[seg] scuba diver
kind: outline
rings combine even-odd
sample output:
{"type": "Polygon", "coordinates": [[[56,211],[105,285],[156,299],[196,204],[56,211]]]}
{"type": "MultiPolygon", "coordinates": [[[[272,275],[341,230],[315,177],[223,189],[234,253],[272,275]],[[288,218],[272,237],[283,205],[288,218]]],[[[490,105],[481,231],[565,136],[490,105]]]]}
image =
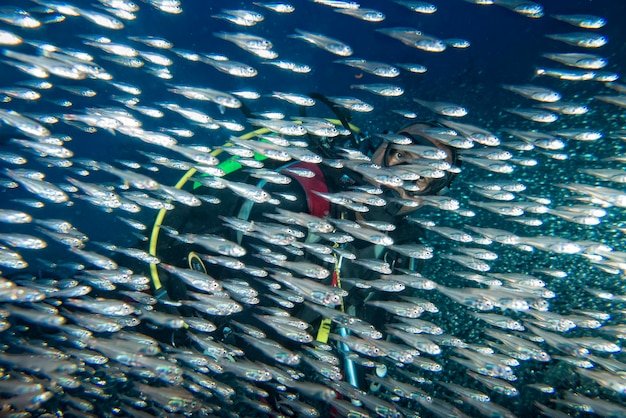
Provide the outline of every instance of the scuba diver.
{"type": "MultiPolygon", "coordinates": [[[[219,178],[190,171],[175,185],[209,202],[198,206],[178,206],[172,211],[162,210],[157,218],[150,242],[150,253],[160,258],[161,265],[150,265],[154,296],[163,301],[177,302],[191,299],[188,285],[177,273],[176,268],[200,271],[221,282],[249,285],[256,290],[257,298],[271,299],[276,307],[292,307],[297,295],[287,286],[273,286],[270,279],[288,270],[296,276],[307,276],[327,286],[341,287],[342,302],[334,307],[379,327],[388,318],[382,309],[372,306],[369,302],[388,299],[389,293],[350,284],[353,280],[366,281],[403,269],[419,273],[421,260],[396,250],[410,244],[421,244],[424,229],[406,216],[420,207],[425,197],[440,194],[452,183],[459,166],[457,150],[439,141],[429,132],[446,128],[436,122],[417,122],[401,129],[396,134],[364,135],[348,121],[348,115],[321,95],[310,94],[316,99],[328,105],[338,117],[332,122],[347,135],[331,138],[310,135],[307,148],[308,157],[288,160],[268,158],[269,150],[280,148],[271,143],[286,140],[265,128],[232,140],[232,144],[221,147],[219,169],[226,173],[219,178]],[[356,225],[373,234],[347,242],[341,239],[353,232],[356,225]],[[323,225],[333,225],[336,231],[312,227],[316,218],[323,225]],[[247,167],[255,161],[242,155],[252,155],[260,168],[247,167]],[[313,155],[320,156],[322,161],[310,162],[313,155]],[[433,169],[433,162],[446,169],[433,169]],[[379,243],[377,236],[389,240],[379,243]],[[396,181],[401,176],[410,180],[396,181]],[[388,178],[376,178],[379,173],[388,178]]],[[[317,328],[316,342],[328,344],[332,322],[309,304],[299,303],[290,313],[317,328]]],[[[226,342],[236,339],[229,318],[262,327],[253,315],[235,315],[214,318],[226,342]]],[[[346,360],[346,376],[352,386],[364,385],[351,362],[346,360]]],[[[257,314],[273,313],[255,306],[254,298],[244,299],[257,314]]],[[[347,334],[342,327],[337,333],[347,334]]],[[[183,305],[175,309],[191,309],[183,305]]]]}
{"type": "MultiPolygon", "coordinates": [[[[314,93],[309,95],[328,105],[338,117],[337,124],[348,130],[347,138],[332,140],[310,136],[308,149],[334,162],[339,155],[357,152],[370,158],[372,163],[389,170],[422,162],[443,162],[449,169],[434,178],[427,174],[410,177],[416,179],[401,186],[383,185],[360,172],[355,164],[340,166],[290,160],[286,162],[263,157],[257,153],[255,157],[263,162],[263,173],[270,171],[281,175],[277,181],[258,177],[256,168],[248,168],[237,162],[243,160],[236,156],[224,159],[219,166],[227,173],[224,177],[231,185],[248,184],[278,198],[261,202],[239,195],[210,176],[201,176],[188,172],[177,185],[215,204],[206,204],[196,207],[179,205],[172,213],[162,210],[152,235],[150,252],[166,263],[207,272],[208,268],[197,254],[206,253],[206,248],[179,239],[180,234],[210,234],[228,239],[241,245],[246,237],[223,220],[233,217],[246,222],[271,222],[264,214],[275,212],[276,207],[290,212],[310,214],[319,218],[356,221],[363,223],[370,221],[395,229],[387,233],[396,245],[419,241],[424,232],[422,227],[405,217],[422,206],[422,198],[440,194],[452,183],[460,163],[456,149],[434,138],[428,131],[446,129],[443,125],[432,121],[416,122],[399,130],[396,134],[366,136],[348,122],[347,115],[323,96],[314,93]],[[335,193],[346,193],[354,199],[364,198],[361,189],[380,193],[380,205],[368,205],[366,213],[352,206],[333,203],[331,195],[335,193]],[[422,157],[425,151],[438,156],[427,161],[422,157]],[[403,144],[397,144],[399,138],[403,138],[403,144]]],[[[351,243],[360,253],[358,258],[378,258],[388,263],[391,269],[404,268],[419,271],[415,258],[402,256],[389,249],[376,248],[376,254],[366,257],[366,248],[375,249],[369,242],[351,243]]],[[[158,270],[157,296],[166,292],[173,300],[184,296],[185,285],[178,280],[169,280],[169,272],[158,270]]],[[[244,135],[237,145],[255,141],[254,136],[269,139],[266,128],[244,135]]],[[[373,274],[354,268],[354,275],[341,274],[345,277],[374,278],[373,274]]],[[[218,266],[211,266],[211,274],[218,279],[222,273],[218,266]]],[[[152,276],[154,281],[156,265],[152,265],[152,276]]],[[[250,241],[258,246],[259,239],[250,241]]],[[[356,164],[368,162],[357,159],[356,164]]],[[[427,167],[423,172],[435,171],[427,167]]],[[[226,145],[223,150],[228,151],[230,147],[226,145]]]]}

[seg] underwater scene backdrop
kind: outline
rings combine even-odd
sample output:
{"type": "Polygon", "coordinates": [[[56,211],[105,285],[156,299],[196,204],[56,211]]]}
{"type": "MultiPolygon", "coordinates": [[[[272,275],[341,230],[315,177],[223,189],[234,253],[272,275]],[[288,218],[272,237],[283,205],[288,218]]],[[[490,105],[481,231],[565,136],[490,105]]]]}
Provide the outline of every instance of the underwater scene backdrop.
{"type": "MultiPolygon", "coordinates": [[[[385,416],[520,416],[626,416],[626,366],[622,343],[626,337],[625,240],[626,86],[619,77],[626,66],[626,3],[618,0],[546,0],[350,1],[328,0],[273,2],[198,0],[102,0],[96,1],[4,0],[0,12],[0,416],[385,416]],[[230,178],[218,164],[228,158],[239,160],[248,176],[271,182],[270,161],[302,161],[334,168],[338,180],[348,171],[385,173],[358,190],[372,199],[398,177],[407,187],[416,179],[456,174],[451,186],[439,195],[381,201],[408,207],[408,222],[423,231],[419,246],[394,248],[417,262],[421,269],[396,269],[377,259],[352,260],[341,239],[393,248],[386,234],[395,224],[348,225],[330,216],[314,220],[287,213],[289,194],[265,195],[230,178]],[[368,143],[404,140],[393,133],[416,121],[437,122],[427,134],[459,151],[457,164],[423,166],[417,176],[368,164],[368,143]],[[191,207],[207,208],[214,218],[224,214],[219,198],[173,187],[186,175],[210,188],[262,206],[274,216],[264,226],[224,216],[224,227],[265,244],[249,245],[199,230],[178,231],[166,226],[169,214],[191,207]],[[165,235],[178,242],[204,247],[201,273],[150,245],[165,235]],[[376,278],[352,277],[330,281],[334,270],[360,260],[376,278]],[[182,299],[165,292],[158,278],[167,271],[187,290],[182,299]],[[341,299],[354,292],[366,293],[362,305],[351,308],[341,299]],[[332,156],[319,156],[320,143],[332,156]]],[[[373,200],[358,201],[356,195],[324,197],[355,212],[368,212],[373,200]]]]}

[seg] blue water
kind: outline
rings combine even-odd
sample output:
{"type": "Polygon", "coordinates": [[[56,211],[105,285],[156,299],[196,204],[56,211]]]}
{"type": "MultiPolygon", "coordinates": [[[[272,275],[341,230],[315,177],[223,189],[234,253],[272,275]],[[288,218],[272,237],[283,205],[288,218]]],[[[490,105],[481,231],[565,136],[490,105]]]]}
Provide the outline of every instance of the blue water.
{"type": "MultiPolygon", "coordinates": [[[[587,103],[591,110],[586,116],[562,116],[553,128],[584,127],[602,131],[606,138],[595,144],[568,141],[569,162],[565,163],[538,156],[541,165],[531,170],[520,170],[507,178],[528,181],[530,195],[550,196],[560,203],[569,194],[553,185],[558,182],[596,182],[593,178],[574,171],[580,166],[604,166],[600,159],[624,152],[623,140],[609,138],[611,133],[626,127],[623,109],[592,99],[596,94],[616,94],[597,81],[573,82],[533,77],[536,67],[559,68],[563,67],[540,56],[550,52],[594,52],[610,60],[605,70],[620,73],[626,68],[626,2],[611,0],[544,1],[545,17],[531,20],[499,6],[480,6],[459,0],[437,1],[438,11],[432,15],[419,15],[389,1],[360,1],[361,6],[382,10],[387,17],[382,23],[370,23],[336,13],[332,9],[309,1],[293,1],[297,11],[284,15],[257,8],[266,19],[253,28],[242,28],[210,17],[224,8],[253,8],[252,2],[185,0],[182,15],[162,14],[142,2],[135,21],[126,21],[123,31],[106,30],[75,17],[34,30],[18,29],[0,23],[0,29],[12,30],[26,39],[45,41],[62,47],[89,50],[115,79],[139,86],[142,90],[140,105],[169,101],[200,109],[216,119],[234,120],[251,129],[240,109],[226,109],[224,114],[211,102],[191,102],[167,91],[169,84],[203,86],[221,90],[254,89],[266,96],[276,91],[358,97],[375,106],[373,113],[353,114],[353,122],[367,132],[395,131],[409,122],[390,110],[409,109],[416,111],[420,119],[433,119],[436,115],[413,102],[413,98],[454,102],[466,106],[470,113],[462,120],[503,134],[503,128],[530,129],[544,128],[503,111],[508,107],[530,107],[529,101],[501,88],[501,84],[536,84],[562,92],[564,100],[587,103]],[[260,74],[250,80],[226,75],[204,64],[186,61],[167,51],[158,51],[174,59],[172,81],[161,80],[140,69],[125,68],[102,59],[103,53],[83,45],[77,34],[101,34],[125,44],[128,36],[154,35],[169,39],[177,48],[206,53],[217,53],[254,66],[260,74]],[[425,75],[405,72],[395,79],[382,79],[332,61],[341,58],[290,37],[296,28],[322,33],[347,43],[354,49],[354,57],[391,63],[418,63],[429,68],[425,75]],[[609,37],[609,44],[597,50],[584,50],[545,38],[545,34],[584,31],[548,17],[555,14],[592,14],[608,18],[607,26],[596,31],[609,37]],[[294,74],[260,62],[264,61],[212,35],[219,31],[252,33],[271,40],[280,58],[311,65],[311,74],[294,74]],[[471,42],[469,49],[448,49],[442,53],[430,53],[413,49],[375,30],[394,27],[412,27],[439,38],[464,38],[471,42]],[[388,82],[402,86],[406,93],[398,98],[384,98],[350,88],[351,84],[388,82]]],[[[604,275],[582,260],[542,253],[527,254],[502,248],[499,267],[528,273],[528,265],[570,270],[570,279],[553,279],[551,290],[569,295],[550,302],[555,311],[582,305],[588,308],[607,309],[606,305],[592,301],[580,290],[586,286],[600,287],[619,292],[626,288],[616,276],[604,275]],[[572,293],[572,280],[580,291],[572,293]]],[[[0,189],[1,207],[24,210],[37,218],[65,218],[94,241],[105,241],[127,246],[135,245],[136,239],[125,224],[76,198],[71,208],[50,203],[40,210],[15,204],[8,199],[33,196],[21,189],[0,189]]],[[[111,97],[124,94],[99,80],[72,81],[52,78],[53,83],[71,86],[88,86],[98,91],[96,98],[80,98],[58,89],[41,92],[44,98],[34,102],[15,101],[0,105],[3,109],[46,114],[83,113],[86,107],[119,106],[111,97]],[[74,105],[66,110],[49,102],[56,99],[70,99],[74,105]]],[[[136,149],[165,152],[120,134],[112,135],[104,131],[92,135],[60,123],[51,129],[55,133],[66,133],[73,138],[68,144],[76,157],[108,162],[120,159],[149,163],[136,149]]],[[[594,239],[619,248],[624,236],[615,229],[625,223],[623,209],[613,209],[598,228],[580,227],[559,220],[545,224],[540,233],[576,239],[594,239]]],[[[474,208],[478,215],[471,219],[443,212],[432,213],[433,219],[443,225],[458,227],[468,224],[506,228],[531,236],[533,231],[474,208]]],[[[34,273],[47,269],[42,261],[76,261],[65,248],[48,239],[49,247],[42,251],[20,251],[34,273]]],[[[450,193],[465,202],[470,194],[465,182],[503,176],[484,173],[467,165],[450,193]]],[[[184,144],[221,145],[234,133],[224,130],[197,130],[193,138],[178,140],[184,144]]],[[[298,107],[267,97],[245,103],[254,111],[278,110],[290,115],[298,115],[298,107]]],[[[168,111],[163,119],[142,118],[146,131],[163,127],[194,128],[180,116],[168,111]]],[[[30,77],[4,64],[0,68],[0,86],[11,86],[30,77]]],[[[445,282],[453,263],[441,259],[426,267],[425,275],[432,274],[445,282]]],[[[58,183],[71,173],[29,162],[28,167],[46,172],[48,181],[58,183]]],[[[158,172],[142,171],[164,184],[173,185],[183,173],[162,169],[158,172]]],[[[1,232],[33,233],[32,225],[0,225],[1,232]]],[[[520,413],[529,413],[530,394],[508,406],[520,413]]],[[[110,174],[93,173],[84,181],[115,184],[110,174]]],[[[150,225],[155,213],[146,209],[136,215],[124,214],[150,225]]],[[[442,252],[450,242],[433,235],[432,244],[442,252]]],[[[318,104],[309,114],[317,116],[329,116],[325,108],[318,104]]],[[[1,149],[22,153],[22,148],[4,142],[1,149]]],[[[557,385],[561,374],[545,375],[545,381],[557,385]]],[[[34,48],[24,45],[10,49],[33,54],[34,48]]],[[[521,380],[531,375],[536,363],[520,374],[521,380]]],[[[454,363],[448,363],[447,376],[455,375],[454,363]]],[[[0,132],[10,136],[15,130],[2,126],[0,132]]],[[[434,296],[440,304],[450,303],[444,296],[434,296]]],[[[477,338],[477,332],[467,331],[464,337],[477,338]]],[[[624,400],[599,391],[617,403],[624,400]]],[[[74,2],[87,8],[90,2],[74,2]]]]}

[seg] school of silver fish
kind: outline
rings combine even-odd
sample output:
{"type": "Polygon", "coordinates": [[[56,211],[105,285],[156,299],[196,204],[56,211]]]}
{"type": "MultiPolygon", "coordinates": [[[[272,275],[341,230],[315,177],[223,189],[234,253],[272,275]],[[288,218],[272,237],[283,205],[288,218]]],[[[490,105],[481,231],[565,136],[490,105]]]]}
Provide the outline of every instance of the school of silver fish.
{"type": "MultiPolygon", "coordinates": [[[[411,27],[411,16],[437,20],[437,5],[422,1],[377,2],[381,9],[404,8],[407,24],[385,28],[385,11],[360,7],[356,1],[239,2],[230,9],[208,10],[208,3],[177,0],[99,0],[93,3],[57,0],[26,0],[0,5],[0,71],[20,81],[0,85],[0,128],[14,137],[0,147],[2,199],[0,215],[0,416],[292,416],[401,417],[626,416],[626,364],[620,343],[626,338],[624,221],[626,170],[624,115],[626,88],[601,52],[610,41],[602,32],[606,18],[587,14],[546,14],[541,4],[525,0],[466,0],[474,10],[510,9],[507,19],[555,19],[563,23],[563,33],[545,33],[545,50],[538,50],[535,74],[502,85],[510,104],[488,120],[472,118],[472,107],[455,103],[454,90],[445,97],[410,97],[400,82],[428,71],[418,63],[385,63],[350,45],[351,34],[338,27],[321,34],[315,27],[316,19],[359,19],[362,30],[377,33],[379,43],[419,56],[472,47],[469,39],[441,39],[411,27]],[[277,161],[297,160],[353,169],[372,182],[372,188],[322,197],[356,212],[387,204],[375,186],[400,186],[426,174],[437,178],[447,169],[460,172],[449,194],[425,197],[410,219],[426,229],[429,245],[397,246],[385,233],[396,226],[376,221],[361,225],[338,219],[322,219],[279,208],[288,195],[274,196],[258,187],[222,178],[215,148],[237,157],[257,178],[279,183],[291,180],[262,166],[255,153],[277,161]],[[324,118],[298,117],[298,107],[322,107],[304,91],[286,91],[263,83],[262,74],[278,72],[298,80],[322,66],[352,67],[359,81],[344,90],[330,79],[320,88],[330,101],[364,118],[399,116],[408,122],[426,113],[446,127],[427,133],[460,151],[463,168],[435,164],[411,171],[371,165],[358,150],[344,149],[340,160],[327,160],[308,149],[306,135],[332,138],[347,132],[324,118]],[[161,262],[145,243],[158,210],[217,203],[208,196],[197,196],[174,187],[177,178],[191,168],[208,175],[198,180],[257,203],[272,202],[277,208],[265,224],[224,217],[225,226],[262,239],[275,248],[246,248],[218,236],[186,233],[164,228],[161,233],[208,249],[204,261],[247,273],[248,280],[223,280],[161,262]],[[394,295],[390,300],[366,302],[391,313],[394,320],[378,328],[340,309],[345,290],[321,284],[339,259],[380,272],[379,280],[345,279],[352,285],[394,295]],[[159,22],[174,22],[180,13],[205,13],[211,47],[228,51],[234,46],[246,52],[246,63],[191,45],[176,45],[159,35],[159,22]],[[188,287],[190,300],[160,300],[150,293],[150,278],[115,262],[115,254],[123,254],[176,276],[188,287]],[[360,239],[426,262],[423,273],[393,270],[379,260],[358,260],[335,243],[360,239]],[[133,149],[137,158],[103,162],[82,156],[91,136],[106,137],[109,143],[133,149]],[[332,322],[329,343],[318,343],[309,323],[289,313],[294,304],[304,304],[332,322]],[[116,236],[96,240],[84,233],[94,223],[122,225],[137,245],[116,236]],[[278,55],[269,25],[283,26],[295,48],[292,57],[278,55]],[[81,20],[81,33],[65,34],[70,45],[50,43],[44,31],[62,31],[69,20],[81,20]],[[188,333],[189,345],[184,347],[150,335],[150,330],[188,333]],[[301,8],[315,7],[307,31],[287,23],[301,8]],[[205,82],[175,71],[180,62],[205,67],[205,82]],[[239,345],[225,344],[213,321],[227,321],[239,345]],[[206,146],[199,137],[227,132],[231,146],[206,146]],[[363,370],[367,380],[358,389],[346,381],[346,367],[363,370]],[[274,134],[259,138],[237,138],[240,132],[261,127],[274,134]],[[143,20],[151,32],[135,36],[124,33],[143,20]],[[149,87],[161,93],[158,102],[143,101],[142,92],[149,87]],[[305,261],[288,261],[286,254],[306,252],[317,256],[305,261]],[[211,83],[216,71],[232,77],[232,85],[211,83]],[[194,316],[174,315],[170,305],[192,307],[194,316]],[[248,252],[258,255],[258,265],[245,264],[237,259],[248,252]],[[329,55],[323,65],[310,58],[314,47],[329,55]],[[262,96],[281,105],[267,108],[254,106],[262,96]],[[309,244],[302,229],[328,239],[309,244]],[[238,112],[243,103],[254,110],[255,119],[238,112]],[[141,74],[142,84],[127,81],[130,72],[141,74]],[[38,109],[42,101],[60,110],[51,112],[38,109]],[[55,279],[36,271],[56,271],[55,279]],[[49,258],[50,246],[62,255],[49,258]],[[83,225],[73,215],[80,209],[83,225]]],[[[402,138],[381,130],[374,133],[403,147],[402,138]]],[[[433,150],[413,148],[434,162],[442,159],[433,150]]],[[[451,0],[438,6],[458,7],[451,0]]]]}

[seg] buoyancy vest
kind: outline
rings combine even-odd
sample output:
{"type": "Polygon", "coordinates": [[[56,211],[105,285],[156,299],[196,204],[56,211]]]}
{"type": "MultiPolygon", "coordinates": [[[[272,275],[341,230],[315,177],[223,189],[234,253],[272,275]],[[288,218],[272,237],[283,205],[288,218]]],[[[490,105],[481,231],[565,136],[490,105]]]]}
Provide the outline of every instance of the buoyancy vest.
{"type": "Polygon", "coordinates": [[[318,164],[304,162],[300,162],[289,166],[289,168],[298,168],[311,170],[316,175],[312,177],[306,177],[295,175],[284,169],[279,170],[284,174],[289,176],[298,182],[303,189],[307,200],[307,206],[311,215],[321,218],[330,214],[330,202],[314,192],[328,193],[329,191],[325,176],[318,164]]]}

